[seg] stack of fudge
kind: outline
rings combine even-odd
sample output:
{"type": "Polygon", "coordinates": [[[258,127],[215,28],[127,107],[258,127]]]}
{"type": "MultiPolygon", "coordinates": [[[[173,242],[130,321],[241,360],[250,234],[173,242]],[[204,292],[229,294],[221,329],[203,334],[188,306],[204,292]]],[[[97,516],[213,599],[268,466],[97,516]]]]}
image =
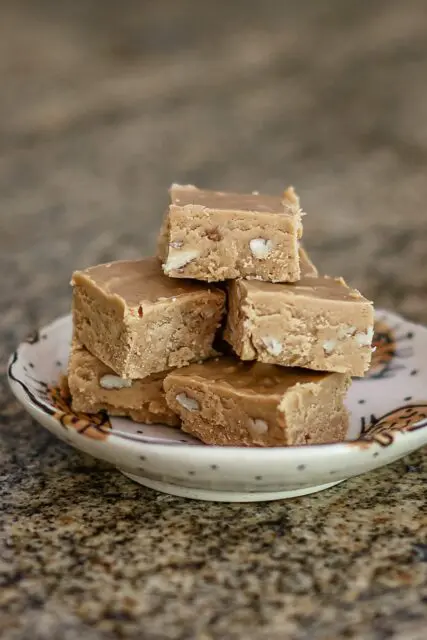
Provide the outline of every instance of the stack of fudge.
{"type": "Polygon", "coordinates": [[[291,187],[277,198],[254,193],[247,195],[202,190],[192,186],[171,185],[169,206],[159,236],[158,257],[109,263],[73,273],[73,340],[69,364],[68,381],[74,411],[127,416],[138,422],[165,424],[181,428],[209,445],[278,446],[333,442],[345,439],[349,420],[343,401],[352,376],[362,377],[370,366],[373,331],[373,305],[356,290],[349,287],[342,278],[320,276],[301,245],[303,212],[297,195],[291,187]]]}

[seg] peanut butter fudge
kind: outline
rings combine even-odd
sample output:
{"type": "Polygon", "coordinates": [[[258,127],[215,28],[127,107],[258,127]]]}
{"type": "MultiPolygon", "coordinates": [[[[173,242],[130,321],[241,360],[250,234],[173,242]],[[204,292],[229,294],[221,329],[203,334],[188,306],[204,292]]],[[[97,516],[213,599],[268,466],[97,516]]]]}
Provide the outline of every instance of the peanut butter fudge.
{"type": "Polygon", "coordinates": [[[191,278],[212,282],[243,277],[275,282],[294,282],[300,278],[298,241],[302,234],[302,212],[298,197],[292,187],[287,189],[281,197],[266,196],[255,193],[249,195],[202,190],[192,185],[172,185],[170,192],[171,203],[160,234],[159,245],[159,256],[162,260],[164,273],[173,278],[191,278]]]}
{"type": "Polygon", "coordinates": [[[350,288],[342,278],[318,277],[304,277],[296,284],[272,284],[263,282],[240,280],[229,283],[229,312],[224,336],[241,360],[256,360],[277,365],[305,367],[316,370],[343,372],[355,376],[363,376],[369,366],[371,358],[374,319],[372,303],[364,298],[358,291],[350,288]]]}
{"type": "Polygon", "coordinates": [[[279,446],[324,443],[345,440],[348,424],[348,415],[343,403],[344,397],[350,382],[349,376],[337,373],[313,372],[258,363],[243,363],[234,358],[223,357],[175,370],[167,376],[164,382],[167,403],[172,410],[180,416],[183,430],[195,436],[207,444],[246,446],[279,446]]]}
{"type": "Polygon", "coordinates": [[[214,354],[212,344],[224,311],[225,293],[219,289],[196,282],[172,280],[162,273],[159,261],[155,257],[134,261],[121,261],[97,266],[73,273],[73,316],[75,336],[88,350],[121,377],[128,379],[143,378],[148,375],[210,357],[214,354]]]}
{"type": "Polygon", "coordinates": [[[75,412],[94,413],[106,411],[111,415],[129,417],[137,422],[166,424],[172,426],[179,426],[179,418],[167,407],[163,385],[163,381],[167,372],[157,373],[138,380],[123,379],[89,352],[74,339],[69,361],[68,376],[68,384],[72,399],[72,407],[75,412]]]}
{"type": "Polygon", "coordinates": [[[318,277],[318,271],[305,250],[301,245],[299,248],[300,272],[301,278],[312,277],[318,277]]]}

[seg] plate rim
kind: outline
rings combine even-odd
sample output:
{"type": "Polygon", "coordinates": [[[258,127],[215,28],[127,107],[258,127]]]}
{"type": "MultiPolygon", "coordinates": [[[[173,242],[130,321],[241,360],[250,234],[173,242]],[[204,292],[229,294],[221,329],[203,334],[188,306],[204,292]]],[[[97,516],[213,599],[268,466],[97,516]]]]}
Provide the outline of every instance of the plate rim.
{"type": "MultiPolygon", "coordinates": [[[[128,449],[131,442],[141,449],[148,449],[154,453],[158,452],[163,454],[178,450],[182,453],[191,451],[202,457],[219,455],[231,458],[238,452],[240,457],[253,458],[258,462],[289,456],[295,456],[307,458],[315,458],[327,451],[331,457],[350,455],[357,453],[380,451],[386,447],[374,439],[360,439],[331,443],[304,445],[295,445],[272,447],[257,447],[227,446],[171,442],[150,442],[130,437],[124,437],[112,432],[106,440],[98,441],[92,440],[92,444],[99,443],[116,447],[121,446],[123,450],[128,449]]],[[[16,363],[23,348],[34,341],[34,336],[41,336],[46,333],[54,331],[71,320],[71,314],[64,314],[42,326],[19,343],[8,359],[6,374],[9,385],[13,394],[27,412],[29,405],[36,414],[41,413],[45,419],[50,419],[57,427],[60,423],[54,416],[54,409],[49,403],[36,399],[30,389],[19,379],[13,374],[13,367],[16,363]]],[[[424,444],[427,444],[427,418],[422,421],[418,428],[411,431],[395,431],[392,443],[387,448],[404,439],[408,446],[408,453],[422,446],[420,434],[425,433],[424,444]]],[[[392,314],[395,318],[426,330],[427,326],[406,319],[394,312],[378,309],[377,314],[385,313],[392,314]]],[[[87,437],[77,431],[72,432],[86,441],[87,437]]]]}

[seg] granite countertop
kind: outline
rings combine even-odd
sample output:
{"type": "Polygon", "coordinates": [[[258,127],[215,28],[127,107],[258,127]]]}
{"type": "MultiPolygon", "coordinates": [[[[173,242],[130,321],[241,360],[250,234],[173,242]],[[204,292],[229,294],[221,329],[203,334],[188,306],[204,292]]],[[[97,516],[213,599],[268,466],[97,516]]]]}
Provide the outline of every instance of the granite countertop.
{"type": "MultiPolygon", "coordinates": [[[[298,188],[307,212],[305,242],[325,272],[342,275],[377,303],[427,323],[427,223],[427,30],[423,0],[362,3],[355,0],[296,3],[282,0],[244,3],[165,0],[158,2],[77,0],[73,2],[5,0],[0,7],[0,166],[1,370],[5,374],[7,355],[27,332],[69,310],[69,277],[73,268],[117,258],[132,258],[152,252],[170,181],[193,182],[202,186],[276,192],[289,182],[298,188]]],[[[74,452],[29,419],[10,394],[2,374],[0,391],[1,467],[1,637],[8,640],[199,639],[333,640],[343,638],[424,640],[427,622],[427,450],[315,496],[263,504],[216,504],[189,501],[159,494],[130,482],[108,466],[74,452]]]]}

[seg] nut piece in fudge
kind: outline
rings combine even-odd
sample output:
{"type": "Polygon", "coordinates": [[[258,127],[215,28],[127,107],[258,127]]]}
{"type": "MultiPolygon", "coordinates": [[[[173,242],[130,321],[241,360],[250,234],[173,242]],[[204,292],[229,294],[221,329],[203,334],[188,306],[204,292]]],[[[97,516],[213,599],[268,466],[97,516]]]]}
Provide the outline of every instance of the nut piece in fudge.
{"type": "Polygon", "coordinates": [[[159,240],[159,256],[162,260],[164,273],[173,278],[191,278],[212,282],[243,277],[275,282],[295,282],[300,276],[298,241],[302,234],[302,212],[297,194],[291,187],[286,190],[281,198],[256,194],[239,194],[202,190],[190,185],[184,186],[172,185],[170,192],[171,203],[162,227],[159,240]]]}
{"type": "Polygon", "coordinates": [[[346,374],[318,372],[281,367],[259,363],[242,363],[235,358],[223,357],[175,370],[166,377],[164,384],[168,406],[181,417],[182,429],[208,444],[246,446],[279,446],[324,443],[345,440],[348,426],[348,414],[342,402],[351,380],[346,374]]]}
{"type": "Polygon", "coordinates": [[[374,315],[372,303],[364,298],[358,291],[350,288],[343,279],[335,279],[324,276],[303,278],[297,284],[282,284],[272,285],[268,283],[242,280],[234,281],[229,284],[229,312],[224,336],[241,360],[253,360],[285,366],[297,366],[317,370],[347,373],[353,376],[363,376],[369,367],[371,359],[374,315]]]}
{"type": "Polygon", "coordinates": [[[140,378],[178,366],[184,366],[191,362],[205,359],[213,355],[212,343],[224,312],[225,295],[223,291],[203,283],[175,280],[164,276],[157,257],[134,261],[121,261],[97,266],[74,273],[72,280],[73,290],[73,315],[75,338],[120,377],[130,379],[140,378]]]}
{"type": "Polygon", "coordinates": [[[68,373],[68,385],[72,400],[72,407],[75,412],[94,413],[101,411],[106,411],[111,415],[129,417],[135,421],[151,424],[155,423],[173,426],[179,426],[179,418],[167,407],[163,386],[163,380],[168,372],[157,373],[138,380],[123,379],[89,352],[86,348],[74,340],[72,346],[69,362],[68,373]]]}

